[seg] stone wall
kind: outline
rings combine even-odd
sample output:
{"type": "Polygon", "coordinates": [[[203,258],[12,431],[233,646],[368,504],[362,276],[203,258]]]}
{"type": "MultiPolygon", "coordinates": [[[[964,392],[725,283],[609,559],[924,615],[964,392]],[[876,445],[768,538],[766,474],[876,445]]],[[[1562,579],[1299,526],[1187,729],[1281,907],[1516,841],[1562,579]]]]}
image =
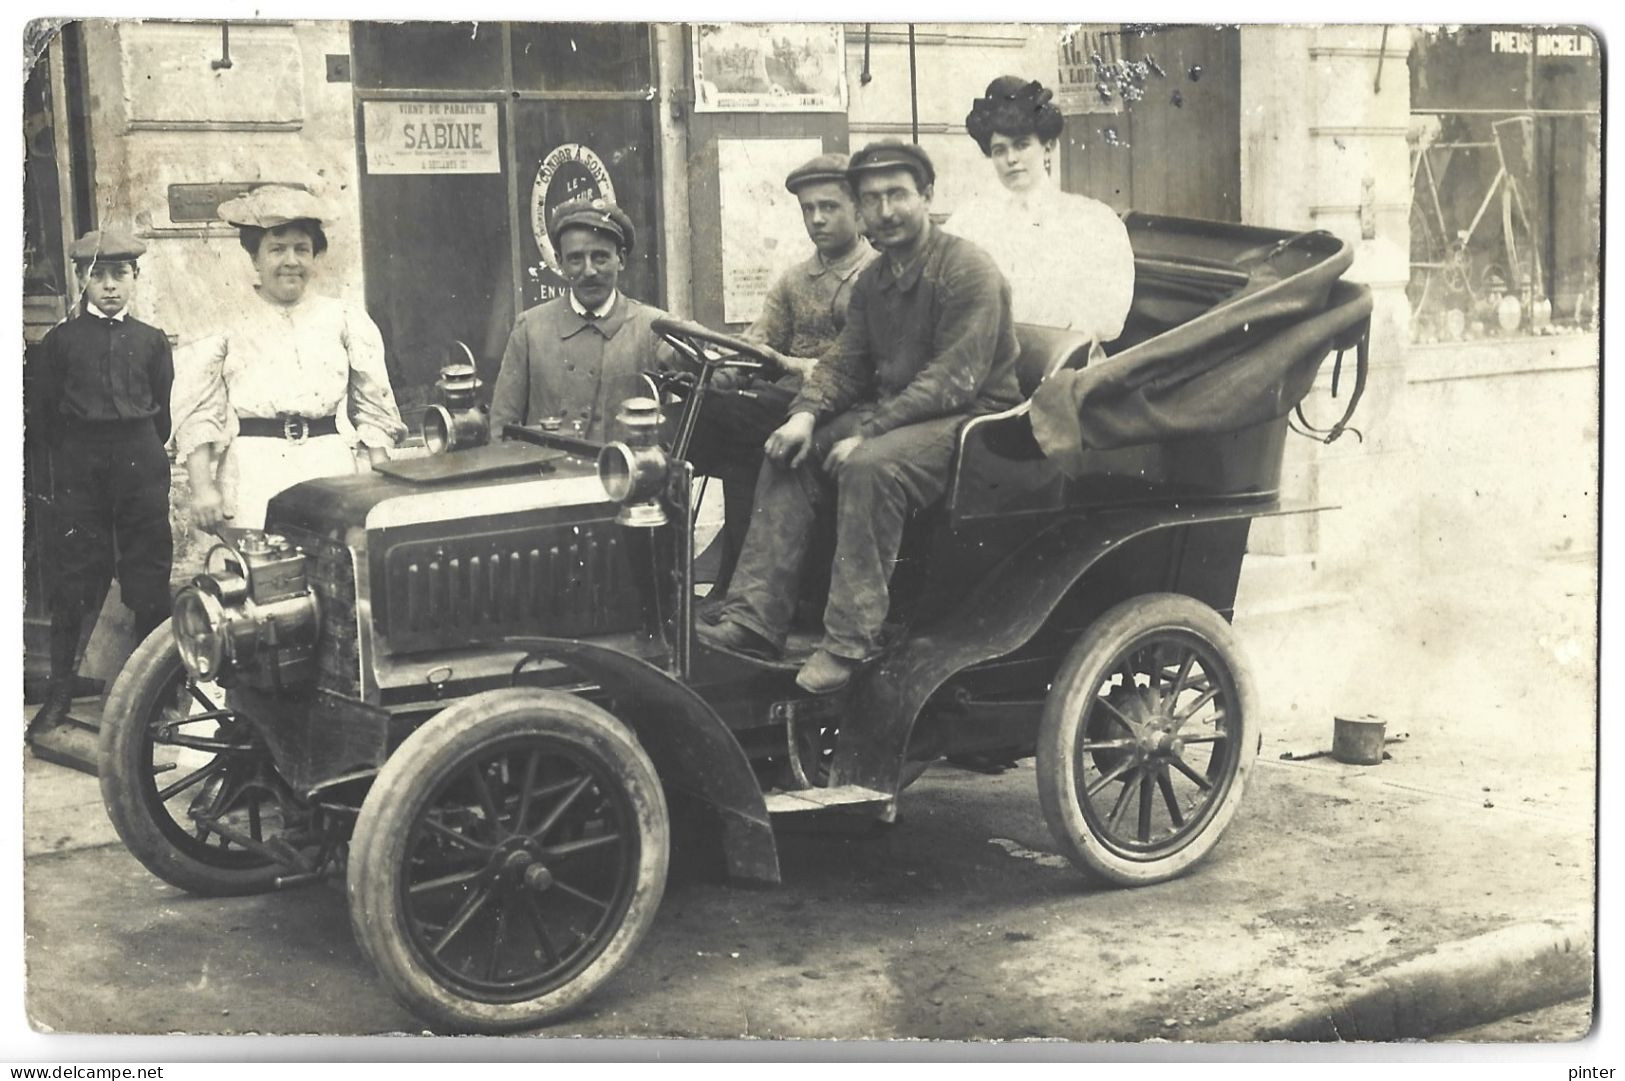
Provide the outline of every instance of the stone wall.
{"type": "MultiPolygon", "coordinates": [[[[325,228],[331,245],[319,264],[318,291],[359,302],[363,297],[354,115],[350,82],[329,82],[327,57],[350,54],[348,24],[338,22],[232,23],[228,43],[218,23],[91,20],[84,25],[97,222],[131,227],[148,243],[135,315],[163,328],[177,344],[176,366],[187,364],[189,345],[225,326],[238,306],[252,301],[253,270],[234,229],[219,222],[178,220],[171,217],[171,185],[241,182],[301,183],[324,200],[336,217],[325,228]]],[[[185,511],[189,491],[182,462],[173,471],[171,522],[176,547],[175,580],[195,574],[208,541],[191,530],[185,511]]]]}

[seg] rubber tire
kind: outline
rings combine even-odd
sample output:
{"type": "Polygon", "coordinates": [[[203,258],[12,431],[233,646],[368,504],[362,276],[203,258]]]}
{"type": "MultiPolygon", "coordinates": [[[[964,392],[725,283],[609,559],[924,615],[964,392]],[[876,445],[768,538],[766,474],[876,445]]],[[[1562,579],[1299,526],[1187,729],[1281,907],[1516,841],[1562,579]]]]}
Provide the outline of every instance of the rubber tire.
{"type": "Polygon", "coordinates": [[[651,926],[664,890],[669,865],[670,825],[664,794],[652,762],[627,728],[611,714],[575,696],[532,688],[511,688],[481,693],[455,703],[414,731],[388,759],[364,801],[350,845],[347,884],[351,925],[359,942],[399,1001],[416,1015],[458,1031],[496,1033],[538,1027],[580,1005],[624,964],[651,926]],[[421,803],[447,774],[488,742],[530,732],[570,738],[606,758],[618,771],[640,827],[640,848],[632,899],[620,926],[610,933],[611,941],[576,979],[544,995],[519,1002],[498,1004],[474,1002],[441,985],[417,960],[408,940],[404,913],[397,901],[404,850],[421,803]]]}
{"type": "Polygon", "coordinates": [[[263,893],[273,888],[277,877],[289,871],[275,861],[244,869],[223,868],[201,862],[176,847],[152,815],[142,796],[143,775],[150,767],[146,730],[159,690],[183,668],[167,619],[136,647],[115,680],[103,712],[98,745],[98,777],[103,803],[118,835],[129,851],[151,872],[164,881],[198,896],[224,897],[263,893]]]}
{"type": "Polygon", "coordinates": [[[1040,803],[1049,829],[1068,857],[1092,878],[1114,885],[1141,886],[1171,880],[1201,860],[1216,845],[1240,803],[1260,742],[1254,679],[1230,625],[1213,608],[1182,594],[1158,593],[1139,595],[1110,608],[1084,633],[1062,661],[1044,705],[1037,749],[1037,777],[1040,803]],[[1229,666],[1236,700],[1228,712],[1240,715],[1237,766],[1219,805],[1198,834],[1166,858],[1153,861],[1128,859],[1105,844],[1091,832],[1076,797],[1078,753],[1074,749],[1081,738],[1087,697],[1093,697],[1111,670],[1107,669],[1134,640],[1150,632],[1176,628],[1199,636],[1229,666]]]}

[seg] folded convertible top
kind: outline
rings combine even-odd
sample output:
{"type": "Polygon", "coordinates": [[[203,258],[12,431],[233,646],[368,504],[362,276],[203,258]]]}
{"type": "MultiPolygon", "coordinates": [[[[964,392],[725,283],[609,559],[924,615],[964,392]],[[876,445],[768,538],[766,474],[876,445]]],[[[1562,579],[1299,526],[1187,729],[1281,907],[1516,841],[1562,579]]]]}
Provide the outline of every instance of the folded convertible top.
{"type": "Polygon", "coordinates": [[[1136,299],[1129,326],[1158,331],[1087,367],[1056,372],[1032,395],[1031,420],[1034,435],[1046,455],[1064,466],[1086,452],[1232,431],[1289,414],[1307,394],[1326,355],[1360,344],[1368,333],[1372,301],[1368,287],[1338,280],[1353,262],[1350,247],[1327,232],[1291,233],[1243,226],[1134,214],[1125,219],[1136,254],[1136,299]]]}

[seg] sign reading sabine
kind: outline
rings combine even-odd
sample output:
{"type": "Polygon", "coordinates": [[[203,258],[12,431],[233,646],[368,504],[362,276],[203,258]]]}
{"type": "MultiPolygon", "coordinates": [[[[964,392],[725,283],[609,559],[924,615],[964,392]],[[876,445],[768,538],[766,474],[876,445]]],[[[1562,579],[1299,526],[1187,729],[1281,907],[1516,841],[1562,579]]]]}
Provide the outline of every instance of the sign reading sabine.
{"type": "Polygon", "coordinates": [[[367,169],[373,175],[443,173],[492,174],[500,172],[498,104],[491,102],[420,102],[368,101],[363,103],[367,169]]]}

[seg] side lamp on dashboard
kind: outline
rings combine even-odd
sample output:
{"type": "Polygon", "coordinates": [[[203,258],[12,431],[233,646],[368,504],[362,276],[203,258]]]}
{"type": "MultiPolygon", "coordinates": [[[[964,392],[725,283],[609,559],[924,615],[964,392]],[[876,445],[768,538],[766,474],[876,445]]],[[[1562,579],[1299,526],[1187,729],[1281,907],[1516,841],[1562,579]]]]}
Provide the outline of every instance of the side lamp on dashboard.
{"type": "Polygon", "coordinates": [[[666,485],[670,462],[666,452],[660,443],[662,416],[659,404],[653,398],[635,397],[624,401],[615,420],[625,439],[605,445],[598,458],[599,479],[610,499],[622,505],[616,520],[618,524],[646,528],[661,527],[669,521],[660,499],[666,485]]]}
{"type": "Polygon", "coordinates": [[[486,445],[490,438],[488,408],[478,403],[478,393],[481,385],[470,353],[468,362],[455,362],[442,368],[434,389],[441,403],[428,406],[423,416],[422,426],[425,443],[431,455],[486,445]]]}

